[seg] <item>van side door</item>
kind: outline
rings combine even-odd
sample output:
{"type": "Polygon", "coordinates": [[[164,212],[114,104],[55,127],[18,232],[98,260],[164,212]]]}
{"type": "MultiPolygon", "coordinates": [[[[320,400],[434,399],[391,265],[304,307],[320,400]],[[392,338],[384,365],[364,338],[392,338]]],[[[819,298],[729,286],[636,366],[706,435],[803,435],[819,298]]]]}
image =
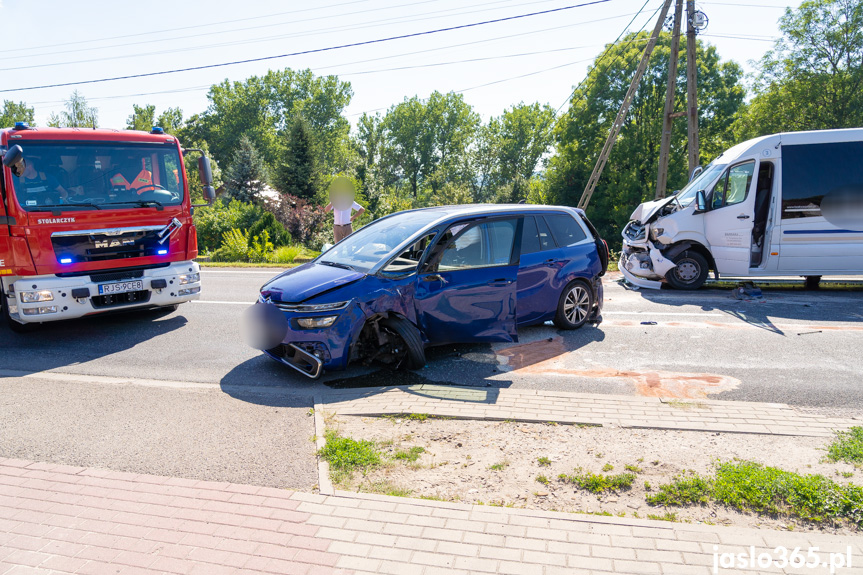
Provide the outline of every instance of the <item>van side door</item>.
{"type": "Polygon", "coordinates": [[[778,210],[780,223],[779,271],[817,275],[823,272],[863,272],[863,142],[839,142],[782,146],[781,205],[778,210]]]}
{"type": "Polygon", "coordinates": [[[511,217],[451,225],[438,241],[417,277],[414,298],[417,314],[417,323],[431,344],[483,342],[517,342],[516,323],[516,287],[522,217],[511,217]]]}
{"type": "Polygon", "coordinates": [[[748,160],[730,166],[715,184],[708,197],[708,210],[704,215],[704,223],[705,235],[710,245],[710,249],[719,272],[726,275],[748,275],[750,263],[754,215],[756,160],[748,160]]]}

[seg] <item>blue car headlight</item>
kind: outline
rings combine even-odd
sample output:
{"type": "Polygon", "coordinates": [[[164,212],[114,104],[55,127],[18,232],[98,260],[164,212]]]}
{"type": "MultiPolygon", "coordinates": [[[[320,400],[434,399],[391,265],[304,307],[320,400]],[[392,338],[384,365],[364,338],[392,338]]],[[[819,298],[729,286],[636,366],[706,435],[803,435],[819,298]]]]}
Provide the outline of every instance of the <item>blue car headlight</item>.
{"type": "Polygon", "coordinates": [[[320,317],[301,318],[297,319],[297,323],[301,328],[308,329],[325,328],[330,326],[334,323],[338,316],[324,316],[320,317]]]}

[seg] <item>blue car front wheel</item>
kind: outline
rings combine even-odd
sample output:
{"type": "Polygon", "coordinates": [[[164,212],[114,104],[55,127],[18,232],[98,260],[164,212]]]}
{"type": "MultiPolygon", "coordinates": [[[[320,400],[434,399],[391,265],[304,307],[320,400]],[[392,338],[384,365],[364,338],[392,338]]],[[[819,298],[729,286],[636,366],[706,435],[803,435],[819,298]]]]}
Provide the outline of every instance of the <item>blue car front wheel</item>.
{"type": "Polygon", "coordinates": [[[594,300],[592,289],[584,282],[580,280],[575,280],[567,285],[561,294],[556,315],[553,321],[558,328],[571,330],[581,328],[588,320],[593,310],[594,300]]]}

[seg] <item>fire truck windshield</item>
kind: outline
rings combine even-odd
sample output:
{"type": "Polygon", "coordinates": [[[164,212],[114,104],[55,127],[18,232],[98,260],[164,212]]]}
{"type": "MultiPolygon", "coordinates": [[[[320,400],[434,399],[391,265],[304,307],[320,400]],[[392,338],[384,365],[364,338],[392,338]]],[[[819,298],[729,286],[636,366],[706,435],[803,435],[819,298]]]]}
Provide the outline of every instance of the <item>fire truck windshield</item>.
{"type": "Polygon", "coordinates": [[[179,205],[183,200],[183,167],[176,147],[170,145],[119,143],[66,143],[38,141],[27,141],[20,144],[24,152],[24,167],[21,174],[12,178],[14,194],[20,206],[26,211],[40,211],[48,207],[88,209],[101,209],[179,205]]]}

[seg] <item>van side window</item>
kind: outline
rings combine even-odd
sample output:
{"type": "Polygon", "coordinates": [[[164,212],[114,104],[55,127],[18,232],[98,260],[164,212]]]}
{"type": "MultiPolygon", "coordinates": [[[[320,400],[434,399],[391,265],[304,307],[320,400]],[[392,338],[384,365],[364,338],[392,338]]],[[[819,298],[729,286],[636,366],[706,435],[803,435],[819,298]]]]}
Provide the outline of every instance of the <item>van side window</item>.
{"type": "Polygon", "coordinates": [[[545,219],[558,246],[561,247],[573,245],[582,241],[587,237],[584,231],[576,220],[572,216],[565,214],[557,214],[553,215],[546,215],[545,219]]]}
{"type": "Polygon", "coordinates": [[[838,225],[845,225],[844,218],[853,214],[846,208],[860,205],[863,200],[863,142],[832,143],[782,146],[782,219],[788,219],[824,216],[838,225]]]}
{"type": "Polygon", "coordinates": [[[741,203],[746,199],[754,174],[755,161],[751,161],[733,166],[723,175],[713,188],[711,205],[712,209],[716,209],[741,203]]]}

